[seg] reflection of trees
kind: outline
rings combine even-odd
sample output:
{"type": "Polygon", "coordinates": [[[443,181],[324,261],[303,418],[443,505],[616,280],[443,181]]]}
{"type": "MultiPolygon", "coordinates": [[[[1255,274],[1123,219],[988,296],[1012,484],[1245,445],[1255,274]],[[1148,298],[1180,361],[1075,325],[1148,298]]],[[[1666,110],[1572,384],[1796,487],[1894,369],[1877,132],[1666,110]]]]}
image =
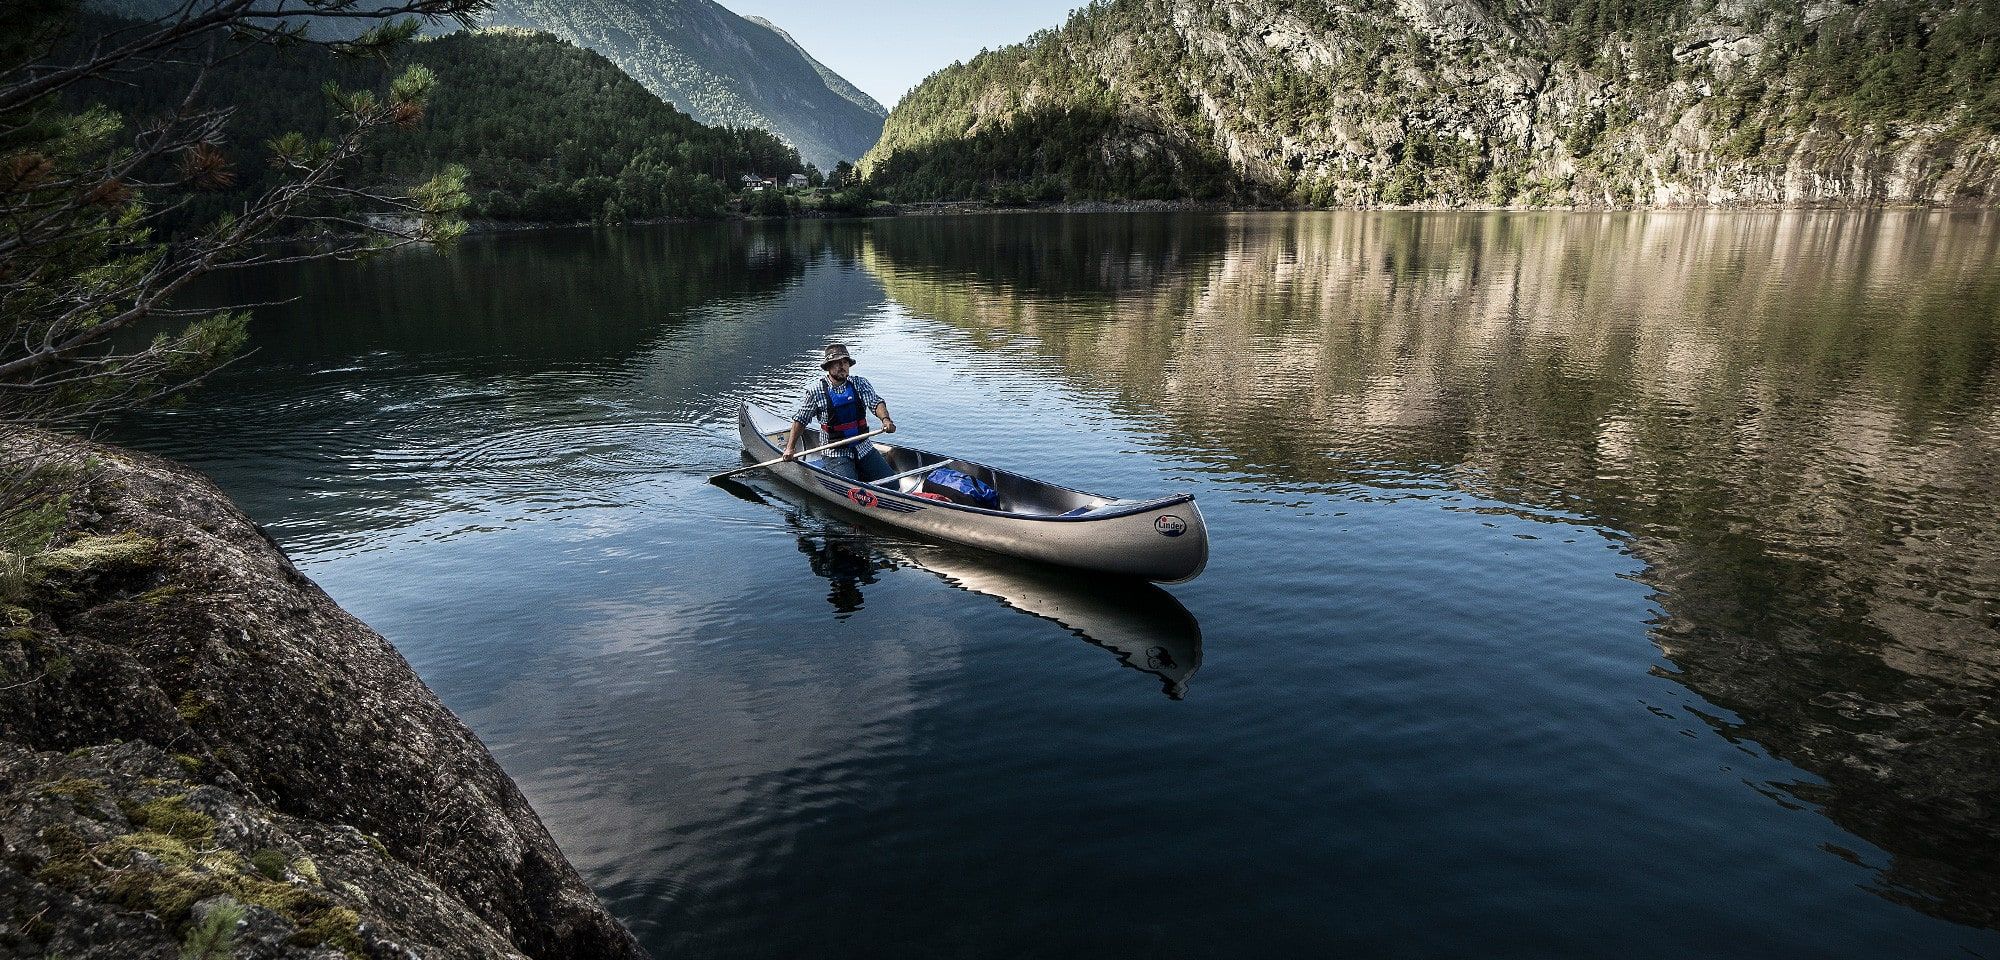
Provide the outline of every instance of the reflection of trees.
{"type": "Polygon", "coordinates": [[[417,249],[358,263],[328,263],[250,271],[229,277],[195,299],[229,296],[260,301],[296,298],[296,302],[262,311],[251,333],[258,365],[295,360],[325,361],[330,343],[358,354],[373,351],[468,354],[534,371],[565,362],[613,363],[631,358],[691,311],[721,299],[775,293],[827,254],[850,261],[857,253],[858,232],[848,225],[795,222],[787,225],[687,224],[645,229],[553,232],[468,238],[447,254],[417,249]]]}
{"type": "Polygon", "coordinates": [[[1025,336],[1061,375],[1123,389],[1221,467],[1279,487],[1335,491],[1442,482],[1531,510],[1574,511],[1630,533],[1665,612],[1654,636],[1688,686],[1745,718],[1724,733],[1753,738],[1829,783],[1795,787],[1843,825],[1894,853],[1889,894],[1964,923],[2000,925],[2000,695],[2000,233],[1990,215],[1329,215],[1154,221],[1101,236],[1077,218],[1048,239],[1034,221],[995,217],[950,240],[928,225],[888,224],[873,230],[865,256],[893,296],[912,309],[968,329],[1025,336]]]}
{"type": "Polygon", "coordinates": [[[471,238],[448,255],[412,250],[367,261],[252,271],[225,278],[230,287],[197,293],[244,302],[298,298],[257,312],[248,356],[177,410],[148,412],[121,426],[122,440],[196,464],[260,517],[282,517],[280,535],[387,528],[472,508],[491,496],[519,500],[582,497],[667,461],[674,433],[650,422],[678,423],[772,359],[816,344],[847,309],[880,301],[873,283],[828,286],[861,273],[844,267],[860,255],[855,225],[797,222],[780,225],[680,224],[656,228],[471,238]],[[790,305],[802,288],[814,294],[810,311],[790,305]]]}

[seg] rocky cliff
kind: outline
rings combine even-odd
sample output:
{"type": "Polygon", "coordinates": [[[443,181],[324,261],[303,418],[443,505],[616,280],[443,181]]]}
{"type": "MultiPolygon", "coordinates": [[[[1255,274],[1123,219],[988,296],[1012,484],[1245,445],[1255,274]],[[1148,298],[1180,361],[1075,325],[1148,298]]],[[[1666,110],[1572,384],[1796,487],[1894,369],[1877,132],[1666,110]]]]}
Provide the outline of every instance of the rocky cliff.
{"type": "Polygon", "coordinates": [[[889,195],[912,199],[978,196],[1258,199],[1321,205],[1721,206],[1726,205],[1992,205],[2000,196],[2000,11],[1995,0],[1638,0],[1306,0],[1099,0],[1057,29],[936,73],[899,103],[861,167],[889,195]]]}
{"type": "Polygon", "coordinates": [[[641,951],[581,882],[510,779],[383,638],[337,607],[207,481],[162,460],[38,435],[0,438],[0,705],[0,955],[31,957],[634,957],[641,951]]]}

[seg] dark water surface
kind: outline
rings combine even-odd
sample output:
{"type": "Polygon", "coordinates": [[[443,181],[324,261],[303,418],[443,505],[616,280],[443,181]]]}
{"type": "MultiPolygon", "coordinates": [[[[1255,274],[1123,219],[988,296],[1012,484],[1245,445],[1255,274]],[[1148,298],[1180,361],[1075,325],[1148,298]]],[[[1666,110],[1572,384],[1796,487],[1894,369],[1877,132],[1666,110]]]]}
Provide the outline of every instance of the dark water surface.
{"type": "Polygon", "coordinates": [[[302,300],[260,312],[256,352],[185,408],[131,425],[126,439],[207,470],[344,605],[388,636],[496,752],[589,881],[660,957],[2000,957],[2000,216],[1757,214],[1004,216],[837,224],[689,226],[469,240],[460,250],[236,278],[237,296],[302,300]],[[742,399],[788,403],[826,339],[850,342],[908,438],[1076,487],[1131,496],[1195,491],[1214,535],[1207,574],[1172,590],[1120,587],[908,540],[781,499],[750,503],[703,481],[736,460],[732,412],[742,399]]]}

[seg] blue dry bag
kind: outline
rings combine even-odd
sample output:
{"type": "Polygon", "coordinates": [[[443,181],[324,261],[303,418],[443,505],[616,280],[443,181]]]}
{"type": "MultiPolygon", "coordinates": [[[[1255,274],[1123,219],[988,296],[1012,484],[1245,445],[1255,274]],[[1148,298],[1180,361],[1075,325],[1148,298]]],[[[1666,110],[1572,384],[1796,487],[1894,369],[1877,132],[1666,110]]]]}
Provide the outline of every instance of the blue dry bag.
{"type": "Polygon", "coordinates": [[[927,490],[943,494],[957,502],[989,509],[998,509],[998,494],[992,487],[972,476],[948,467],[939,467],[926,475],[925,484],[927,490]]]}

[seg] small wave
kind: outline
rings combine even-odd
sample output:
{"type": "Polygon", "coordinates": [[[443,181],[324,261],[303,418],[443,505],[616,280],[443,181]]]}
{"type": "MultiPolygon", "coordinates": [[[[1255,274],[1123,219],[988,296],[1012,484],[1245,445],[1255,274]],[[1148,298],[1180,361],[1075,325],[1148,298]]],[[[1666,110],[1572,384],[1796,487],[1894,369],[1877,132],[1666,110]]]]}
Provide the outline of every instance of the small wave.
{"type": "Polygon", "coordinates": [[[584,481],[622,476],[682,472],[714,458],[706,435],[698,425],[668,421],[609,421],[605,422],[527,426],[481,435],[444,453],[442,467],[455,471],[473,471],[540,481],[560,477],[584,481]],[[690,435],[704,438],[694,451],[687,448],[690,435]]]}

